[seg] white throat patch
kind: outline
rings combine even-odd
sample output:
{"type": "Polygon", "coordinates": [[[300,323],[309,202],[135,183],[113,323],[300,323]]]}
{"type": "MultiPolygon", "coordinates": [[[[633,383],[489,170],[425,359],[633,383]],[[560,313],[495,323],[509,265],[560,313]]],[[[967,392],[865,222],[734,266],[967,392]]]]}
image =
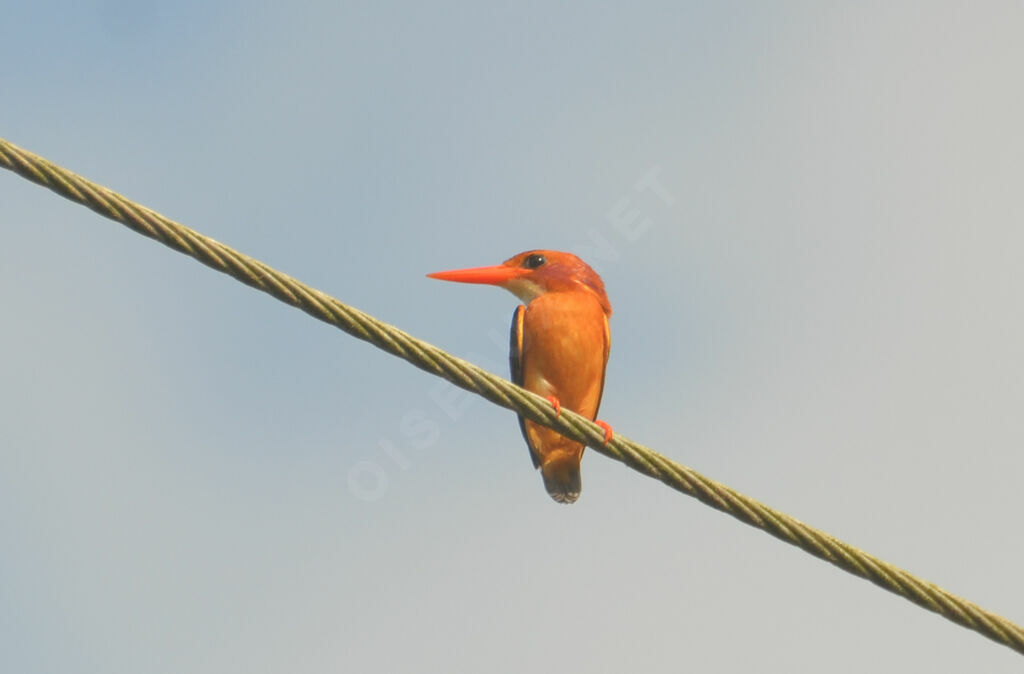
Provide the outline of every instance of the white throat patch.
{"type": "Polygon", "coordinates": [[[537,284],[527,279],[515,279],[504,283],[503,282],[502,287],[509,291],[527,305],[534,299],[544,293],[544,289],[537,284]]]}

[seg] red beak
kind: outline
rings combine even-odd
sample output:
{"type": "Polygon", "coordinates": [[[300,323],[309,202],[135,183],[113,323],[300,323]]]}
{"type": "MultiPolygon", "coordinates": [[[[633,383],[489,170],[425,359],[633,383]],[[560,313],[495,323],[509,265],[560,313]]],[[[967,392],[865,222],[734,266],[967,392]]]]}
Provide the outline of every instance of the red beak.
{"type": "Polygon", "coordinates": [[[483,267],[444,271],[427,274],[428,277],[441,280],[466,283],[500,285],[528,274],[531,270],[515,267],[509,267],[502,265],[483,267]]]}

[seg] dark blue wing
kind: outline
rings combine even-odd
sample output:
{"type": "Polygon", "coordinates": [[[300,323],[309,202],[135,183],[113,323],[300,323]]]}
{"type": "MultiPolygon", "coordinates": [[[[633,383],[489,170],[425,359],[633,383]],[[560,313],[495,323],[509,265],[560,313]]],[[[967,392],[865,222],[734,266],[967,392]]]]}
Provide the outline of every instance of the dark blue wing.
{"type": "MultiPolygon", "coordinates": [[[[510,351],[509,358],[512,382],[522,387],[524,383],[523,342],[523,325],[526,309],[525,305],[519,305],[513,314],[510,335],[510,351]]],[[[530,451],[531,457],[535,468],[539,467],[537,452],[531,443],[527,433],[524,417],[518,416],[519,423],[522,434],[530,451]]]]}

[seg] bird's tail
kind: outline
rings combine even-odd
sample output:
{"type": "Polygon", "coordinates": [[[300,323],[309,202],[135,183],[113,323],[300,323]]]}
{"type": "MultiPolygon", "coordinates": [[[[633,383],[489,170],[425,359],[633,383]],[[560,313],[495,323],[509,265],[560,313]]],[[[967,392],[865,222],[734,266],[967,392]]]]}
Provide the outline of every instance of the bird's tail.
{"type": "Polygon", "coordinates": [[[541,468],[544,484],[548,493],[556,502],[568,504],[574,503],[578,498],[581,492],[580,455],[576,452],[554,452],[544,458],[541,468]]]}

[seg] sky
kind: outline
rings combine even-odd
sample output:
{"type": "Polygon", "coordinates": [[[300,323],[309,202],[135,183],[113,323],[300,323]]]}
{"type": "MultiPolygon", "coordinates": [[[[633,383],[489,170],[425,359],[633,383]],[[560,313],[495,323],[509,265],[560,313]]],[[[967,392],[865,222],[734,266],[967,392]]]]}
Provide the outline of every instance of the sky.
{"type": "MultiPolygon", "coordinates": [[[[602,416],[624,435],[1008,618],[1024,623],[1024,490],[1024,300],[1022,6],[1019,2],[753,2],[521,3],[113,2],[11,3],[0,48],[1,136],[489,370],[505,375],[508,321],[518,301],[503,291],[427,280],[428,271],[492,264],[534,247],[575,251],[602,275],[615,313],[602,416]]],[[[1020,656],[588,450],[583,460],[583,496],[569,508],[548,499],[512,415],[10,173],[0,172],[0,226],[0,671],[35,673],[707,671],[1020,671],[1020,656]]]]}

